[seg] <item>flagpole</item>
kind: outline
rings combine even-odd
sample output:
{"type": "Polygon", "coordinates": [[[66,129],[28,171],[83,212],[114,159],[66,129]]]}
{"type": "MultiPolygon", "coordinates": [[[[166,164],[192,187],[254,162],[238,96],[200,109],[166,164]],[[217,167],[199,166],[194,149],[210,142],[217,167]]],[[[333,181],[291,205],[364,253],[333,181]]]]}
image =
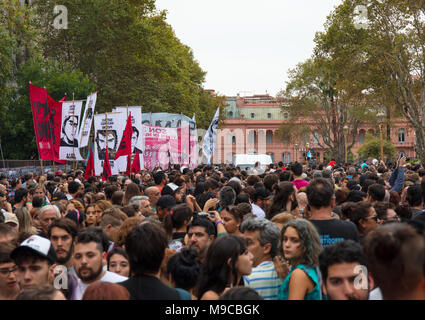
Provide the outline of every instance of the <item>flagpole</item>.
{"type": "MultiPolygon", "coordinates": [[[[180,133],[182,137],[180,138],[180,142],[182,141],[183,135],[182,136],[183,122],[182,114],[180,111],[180,133]]],[[[183,163],[183,157],[182,142],[180,145],[180,165],[184,164],[183,163]]]]}
{"type": "MultiPolygon", "coordinates": [[[[130,157],[130,164],[132,161],[132,152],[133,150],[130,143],[131,154],[126,157],[130,157]]],[[[128,109],[128,105],[127,103],[126,107],[127,121],[128,119],[129,114],[128,109]]],[[[129,176],[131,179],[131,167],[130,170],[129,176]]],[[[130,120],[131,122],[131,119],[130,120]]],[[[127,160],[128,162],[128,159],[127,160]]]]}
{"type": "MultiPolygon", "coordinates": [[[[74,159],[72,169],[74,172],[75,174],[75,134],[73,137],[73,161],[74,159]]],[[[74,120],[75,112],[75,103],[74,105],[75,95],[73,91],[72,109],[72,117],[74,120]]]]}

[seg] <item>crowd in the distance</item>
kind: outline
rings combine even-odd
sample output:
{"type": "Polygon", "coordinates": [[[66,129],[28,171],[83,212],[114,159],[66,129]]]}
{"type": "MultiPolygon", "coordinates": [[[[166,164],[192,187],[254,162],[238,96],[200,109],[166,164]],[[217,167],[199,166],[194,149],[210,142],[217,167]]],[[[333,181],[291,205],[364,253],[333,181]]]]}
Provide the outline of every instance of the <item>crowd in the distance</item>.
{"type": "Polygon", "coordinates": [[[8,180],[4,174],[0,178],[0,299],[41,300],[65,299],[70,300],[198,300],[222,300],[263,299],[268,300],[425,299],[425,210],[425,169],[419,164],[406,164],[406,159],[402,158],[395,163],[370,160],[362,164],[337,164],[333,161],[323,164],[282,163],[243,170],[228,165],[212,166],[202,165],[194,169],[177,166],[165,170],[143,171],[133,176],[111,176],[106,183],[95,177],[84,179],[82,171],[66,174],[60,171],[39,176],[29,173],[18,179],[8,180]]]}

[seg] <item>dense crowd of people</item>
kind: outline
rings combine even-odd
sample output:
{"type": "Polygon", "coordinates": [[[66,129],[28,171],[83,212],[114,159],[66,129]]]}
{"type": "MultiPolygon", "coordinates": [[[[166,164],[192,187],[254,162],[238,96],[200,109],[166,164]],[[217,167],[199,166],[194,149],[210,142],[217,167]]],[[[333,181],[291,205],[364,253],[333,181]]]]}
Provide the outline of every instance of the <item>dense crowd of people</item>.
{"type": "Polygon", "coordinates": [[[107,182],[93,176],[85,180],[81,169],[71,173],[26,174],[20,178],[9,180],[4,174],[0,178],[0,300],[201,300],[347,300],[425,299],[425,281],[425,169],[419,164],[407,164],[404,157],[394,163],[370,160],[362,164],[338,164],[333,161],[323,164],[282,163],[245,170],[229,165],[210,166],[204,165],[191,169],[176,165],[165,170],[159,168],[151,172],[144,170],[133,176],[111,176],[107,182]]]}

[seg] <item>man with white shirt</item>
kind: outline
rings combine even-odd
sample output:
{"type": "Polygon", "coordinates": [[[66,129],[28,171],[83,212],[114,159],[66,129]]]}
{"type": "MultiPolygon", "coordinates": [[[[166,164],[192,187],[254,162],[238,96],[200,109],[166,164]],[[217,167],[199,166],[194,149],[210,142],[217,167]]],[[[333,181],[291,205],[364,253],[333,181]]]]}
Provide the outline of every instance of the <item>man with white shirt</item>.
{"type": "Polygon", "coordinates": [[[267,202],[270,198],[271,194],[268,190],[263,187],[258,187],[260,188],[257,188],[253,196],[252,208],[252,212],[256,217],[261,218],[265,218],[265,212],[264,210],[266,206],[267,202]]]}
{"type": "Polygon", "coordinates": [[[81,300],[87,287],[92,283],[98,281],[102,281],[116,283],[124,281],[128,279],[113,272],[105,271],[103,267],[106,265],[106,252],[103,252],[102,240],[98,234],[90,231],[82,231],[77,237],[76,243],[74,249],[74,267],[78,277],[78,281],[75,296],[75,300],[81,300]]]}
{"type": "Polygon", "coordinates": [[[83,179],[83,172],[81,170],[77,170],[75,174],[75,179],[73,180],[81,184],[83,179]]]}

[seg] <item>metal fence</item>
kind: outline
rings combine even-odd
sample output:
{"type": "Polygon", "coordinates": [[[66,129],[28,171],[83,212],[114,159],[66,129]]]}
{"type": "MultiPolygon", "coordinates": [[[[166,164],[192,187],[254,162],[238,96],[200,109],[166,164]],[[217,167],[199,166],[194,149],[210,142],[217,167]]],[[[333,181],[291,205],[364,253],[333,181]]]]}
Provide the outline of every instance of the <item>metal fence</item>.
{"type": "Polygon", "coordinates": [[[76,168],[80,169],[83,168],[83,161],[78,161],[77,164],[69,161],[66,165],[64,164],[53,163],[53,161],[27,160],[0,160],[0,173],[5,173],[9,179],[11,179],[22,176],[26,173],[30,172],[39,174],[43,171],[45,173],[61,170],[62,172],[66,172],[71,171],[76,168]]]}

